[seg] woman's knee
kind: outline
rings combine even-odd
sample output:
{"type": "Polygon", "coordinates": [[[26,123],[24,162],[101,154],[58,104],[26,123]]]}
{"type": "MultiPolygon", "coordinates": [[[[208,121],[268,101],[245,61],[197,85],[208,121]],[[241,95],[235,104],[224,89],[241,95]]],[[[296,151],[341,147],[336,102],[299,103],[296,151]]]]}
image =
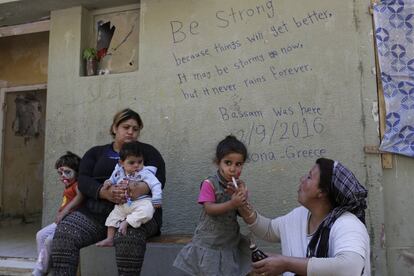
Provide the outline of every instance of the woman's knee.
{"type": "Polygon", "coordinates": [[[56,243],[58,246],[72,246],[76,245],[78,240],[81,238],[77,229],[82,226],[80,226],[77,222],[76,215],[72,213],[71,213],[63,220],[57,225],[53,238],[53,247],[54,247],[56,243]]]}

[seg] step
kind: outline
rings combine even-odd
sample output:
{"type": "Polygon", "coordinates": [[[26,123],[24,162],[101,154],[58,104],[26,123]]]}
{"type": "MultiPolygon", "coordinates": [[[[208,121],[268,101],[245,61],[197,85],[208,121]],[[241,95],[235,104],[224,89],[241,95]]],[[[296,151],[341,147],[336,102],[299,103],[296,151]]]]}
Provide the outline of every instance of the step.
{"type": "Polygon", "coordinates": [[[8,275],[12,276],[19,275],[31,275],[31,271],[32,272],[35,265],[36,261],[35,259],[27,258],[2,257],[1,257],[0,258],[0,275],[8,275]]]}
{"type": "MultiPolygon", "coordinates": [[[[147,248],[142,269],[141,275],[155,275],[182,276],[186,275],[185,273],[172,266],[173,263],[176,256],[184,245],[191,241],[192,235],[174,235],[164,234],[160,236],[150,238],[147,243],[147,248]]],[[[115,255],[115,251],[114,247],[110,247],[102,248],[92,245],[82,249],[80,255],[80,263],[81,275],[94,276],[108,275],[109,276],[118,275],[116,266],[115,255]]]]}

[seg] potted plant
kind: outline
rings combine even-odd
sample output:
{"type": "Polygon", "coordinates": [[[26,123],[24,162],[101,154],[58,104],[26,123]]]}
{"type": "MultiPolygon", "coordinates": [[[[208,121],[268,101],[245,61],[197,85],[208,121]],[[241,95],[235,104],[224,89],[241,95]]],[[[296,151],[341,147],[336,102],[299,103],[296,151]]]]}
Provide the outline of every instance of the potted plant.
{"type": "Polygon", "coordinates": [[[85,60],[86,74],[87,76],[96,75],[97,73],[98,58],[97,51],[95,48],[89,47],[87,48],[85,48],[83,52],[83,59],[85,60]]]}

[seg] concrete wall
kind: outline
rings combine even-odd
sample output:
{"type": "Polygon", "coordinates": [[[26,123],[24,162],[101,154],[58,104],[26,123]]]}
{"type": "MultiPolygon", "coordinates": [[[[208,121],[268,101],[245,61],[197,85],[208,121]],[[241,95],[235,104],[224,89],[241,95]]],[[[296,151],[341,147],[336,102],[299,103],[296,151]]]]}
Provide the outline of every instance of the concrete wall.
{"type": "MultiPolygon", "coordinates": [[[[45,174],[46,185],[44,223],[50,222],[60,199],[60,189],[54,184],[53,162],[63,151],[70,150],[82,155],[91,146],[111,141],[108,130],[113,114],[118,110],[127,106],[136,110],[142,115],[145,125],[140,140],[151,143],[159,149],[165,158],[167,167],[167,183],[164,193],[164,233],[192,233],[196,224],[199,211],[196,200],[201,179],[215,172],[212,160],[216,143],[229,133],[234,133],[247,144],[251,155],[242,175],[251,192],[251,200],[260,212],[268,216],[282,215],[297,205],[296,194],[299,178],[307,172],[319,155],[338,159],[353,170],[362,183],[369,189],[368,228],[371,238],[373,275],[387,275],[383,227],[393,238],[392,243],[399,247],[395,226],[401,216],[390,218],[391,224],[385,224],[393,207],[399,207],[405,216],[412,212],[412,207],[393,206],[400,204],[389,186],[395,185],[396,177],[393,171],[387,171],[383,179],[379,156],[364,154],[363,145],[378,145],[377,123],[372,116],[372,108],[376,101],[371,17],[368,12],[369,1],[286,1],[202,1],[168,0],[152,1],[143,0],[141,4],[139,58],[139,71],[105,76],[80,77],[81,50],[84,46],[89,23],[88,12],[79,7],[51,12],[51,18],[46,133],[45,174]]],[[[408,184],[414,175],[407,169],[413,161],[398,157],[395,171],[404,170],[398,176],[398,183],[404,198],[409,199],[408,184]]],[[[412,245],[408,223],[401,235],[412,245]]],[[[405,269],[396,266],[399,258],[390,258],[391,267],[398,271],[405,269]]]]}
{"type": "Polygon", "coordinates": [[[384,171],[383,179],[384,197],[385,229],[385,244],[387,249],[388,271],[388,275],[413,275],[414,271],[414,240],[413,236],[414,230],[414,213],[412,201],[414,197],[413,180],[414,173],[413,168],[414,163],[413,159],[401,156],[394,156],[393,161],[394,169],[384,171]]]}

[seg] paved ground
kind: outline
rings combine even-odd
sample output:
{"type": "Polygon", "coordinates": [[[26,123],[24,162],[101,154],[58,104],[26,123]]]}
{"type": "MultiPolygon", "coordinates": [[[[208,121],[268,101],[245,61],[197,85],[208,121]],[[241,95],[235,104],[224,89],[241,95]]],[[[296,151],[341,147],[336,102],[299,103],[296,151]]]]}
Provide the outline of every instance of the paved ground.
{"type": "Polygon", "coordinates": [[[9,220],[0,220],[0,275],[13,276],[11,275],[22,276],[31,275],[31,274],[37,255],[36,243],[35,238],[36,233],[40,228],[41,224],[39,220],[28,223],[23,223],[19,220],[9,220]]]}
{"type": "Polygon", "coordinates": [[[35,237],[36,233],[40,228],[40,221],[28,223],[24,223],[16,221],[7,221],[0,221],[0,258],[8,257],[27,258],[37,258],[37,253],[35,237]]]}

